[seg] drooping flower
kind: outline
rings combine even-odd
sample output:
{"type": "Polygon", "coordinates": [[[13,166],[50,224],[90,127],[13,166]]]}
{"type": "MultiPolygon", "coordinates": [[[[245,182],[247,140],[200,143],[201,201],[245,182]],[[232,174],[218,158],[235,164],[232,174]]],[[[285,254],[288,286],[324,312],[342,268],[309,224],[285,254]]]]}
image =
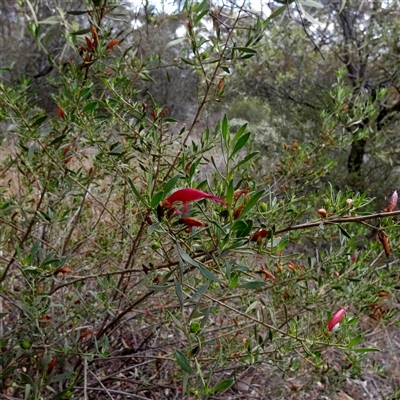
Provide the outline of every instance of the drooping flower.
{"type": "Polygon", "coordinates": [[[172,207],[173,203],[179,201],[183,203],[184,208],[182,212],[176,209],[173,210],[179,214],[185,214],[188,210],[188,202],[196,201],[205,198],[207,198],[222,204],[227,205],[227,203],[222,199],[218,197],[211,194],[206,193],[200,190],[189,188],[185,188],[187,189],[182,189],[178,190],[166,199],[164,200],[163,205],[165,207],[172,207]]]}
{"type": "Polygon", "coordinates": [[[346,305],[345,307],[341,308],[334,314],[332,318],[328,323],[328,327],[329,331],[332,331],[336,325],[340,323],[346,313],[350,308],[350,305],[346,305]]]}

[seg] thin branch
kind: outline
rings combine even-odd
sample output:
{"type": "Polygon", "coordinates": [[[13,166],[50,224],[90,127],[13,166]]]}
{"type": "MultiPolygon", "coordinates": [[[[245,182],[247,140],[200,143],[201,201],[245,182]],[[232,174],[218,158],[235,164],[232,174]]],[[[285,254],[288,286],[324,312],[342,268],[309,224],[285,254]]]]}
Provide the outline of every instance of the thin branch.
{"type": "Polygon", "coordinates": [[[275,235],[283,233],[290,231],[299,230],[320,226],[322,224],[331,224],[350,223],[354,222],[357,223],[361,223],[364,221],[369,220],[389,217],[396,216],[400,215],[400,211],[387,212],[381,213],[363,216],[333,218],[331,219],[321,219],[315,222],[307,223],[291,226],[275,231],[275,235]]]}

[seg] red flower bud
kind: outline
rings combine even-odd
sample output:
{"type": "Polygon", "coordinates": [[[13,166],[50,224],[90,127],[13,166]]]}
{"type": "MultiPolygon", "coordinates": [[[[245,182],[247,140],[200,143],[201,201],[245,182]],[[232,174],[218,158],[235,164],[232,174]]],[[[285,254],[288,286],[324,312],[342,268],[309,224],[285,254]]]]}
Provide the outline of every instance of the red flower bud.
{"type": "Polygon", "coordinates": [[[350,305],[346,305],[346,306],[342,308],[334,314],[332,318],[328,323],[328,327],[329,331],[332,331],[336,325],[340,323],[346,313],[350,308],[350,305]]]}
{"type": "Polygon", "coordinates": [[[186,225],[190,227],[197,226],[203,227],[207,225],[202,221],[198,219],[191,217],[187,217],[185,218],[180,218],[179,223],[185,224],[186,225]]]}
{"type": "Polygon", "coordinates": [[[250,240],[253,241],[257,241],[259,237],[260,238],[264,238],[269,234],[269,230],[268,230],[263,229],[258,231],[253,234],[250,240]]]}
{"type": "Polygon", "coordinates": [[[396,190],[395,190],[392,195],[390,201],[389,205],[387,206],[385,210],[388,212],[394,211],[396,209],[398,198],[398,194],[396,190]]]}

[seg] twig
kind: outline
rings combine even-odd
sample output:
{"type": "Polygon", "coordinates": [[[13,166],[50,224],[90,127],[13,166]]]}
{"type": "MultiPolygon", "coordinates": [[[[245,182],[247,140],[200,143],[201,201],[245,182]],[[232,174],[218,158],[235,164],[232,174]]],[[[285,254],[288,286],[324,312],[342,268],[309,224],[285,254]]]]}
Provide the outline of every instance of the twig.
{"type": "Polygon", "coordinates": [[[111,399],[112,400],[114,400],[113,396],[111,395],[109,391],[103,384],[99,378],[89,369],[88,370],[95,378],[111,399]]]}
{"type": "Polygon", "coordinates": [[[289,231],[300,230],[318,226],[322,224],[331,224],[350,223],[354,222],[358,223],[362,223],[364,221],[369,220],[389,217],[396,216],[400,215],[400,210],[396,211],[388,212],[374,214],[363,216],[357,216],[353,217],[351,216],[347,217],[343,217],[328,219],[321,219],[315,222],[307,223],[291,226],[275,231],[275,235],[287,232],[289,231]]]}
{"type": "Polygon", "coordinates": [[[88,400],[87,393],[87,359],[84,359],[84,390],[84,400],[88,400]]]}

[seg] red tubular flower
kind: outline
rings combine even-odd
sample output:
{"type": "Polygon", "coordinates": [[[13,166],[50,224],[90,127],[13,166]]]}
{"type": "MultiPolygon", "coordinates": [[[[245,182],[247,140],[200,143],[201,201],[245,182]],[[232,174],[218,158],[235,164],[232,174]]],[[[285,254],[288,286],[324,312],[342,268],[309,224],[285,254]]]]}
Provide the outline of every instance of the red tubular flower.
{"type": "Polygon", "coordinates": [[[329,331],[332,331],[336,325],[340,323],[346,313],[350,308],[350,305],[346,305],[346,306],[342,308],[334,314],[332,318],[328,323],[328,327],[329,331]]]}
{"type": "Polygon", "coordinates": [[[178,210],[174,209],[178,214],[185,214],[188,210],[188,202],[200,200],[204,198],[207,198],[222,204],[227,205],[227,203],[222,199],[218,197],[204,192],[196,189],[188,188],[186,189],[182,189],[178,190],[166,199],[164,200],[163,205],[165,207],[171,207],[174,202],[181,201],[183,204],[184,208],[183,212],[178,210]]]}

